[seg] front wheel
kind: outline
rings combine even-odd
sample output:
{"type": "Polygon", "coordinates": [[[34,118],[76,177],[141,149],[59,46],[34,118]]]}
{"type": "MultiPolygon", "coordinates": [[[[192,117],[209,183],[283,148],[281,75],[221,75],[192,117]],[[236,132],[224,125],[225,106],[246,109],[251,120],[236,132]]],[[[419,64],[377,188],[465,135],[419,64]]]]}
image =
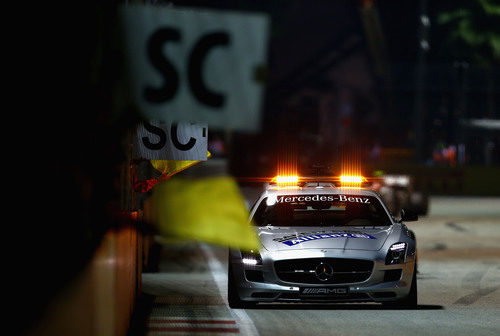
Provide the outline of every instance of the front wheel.
{"type": "Polygon", "coordinates": [[[410,291],[407,297],[403,299],[397,301],[389,302],[383,302],[384,307],[385,306],[397,308],[408,308],[412,309],[417,308],[418,304],[418,295],[416,271],[416,265],[414,268],[411,286],[410,291]]]}
{"type": "Polygon", "coordinates": [[[241,300],[238,294],[237,289],[234,282],[233,275],[232,267],[233,266],[229,265],[228,272],[228,291],[227,295],[229,307],[235,309],[241,309],[250,308],[256,305],[254,302],[248,302],[241,300]]]}

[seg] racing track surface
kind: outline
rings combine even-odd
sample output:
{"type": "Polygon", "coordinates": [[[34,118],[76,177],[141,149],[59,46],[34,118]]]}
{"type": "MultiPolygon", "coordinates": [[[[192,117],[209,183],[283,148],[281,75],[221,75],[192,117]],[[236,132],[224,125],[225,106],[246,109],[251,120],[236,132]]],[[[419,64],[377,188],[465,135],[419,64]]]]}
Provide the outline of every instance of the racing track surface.
{"type": "MultiPolygon", "coordinates": [[[[190,243],[163,245],[158,273],[143,273],[143,292],[152,296],[154,304],[147,324],[147,335],[198,335],[202,334],[219,335],[237,334],[246,335],[428,335],[500,335],[500,198],[466,198],[432,197],[430,215],[407,225],[416,232],[418,246],[419,268],[418,280],[419,292],[419,307],[415,310],[392,310],[376,304],[263,304],[254,309],[240,310],[230,310],[226,304],[227,250],[222,248],[190,243]]],[[[254,190],[243,190],[250,203],[256,195],[254,190]]]]}

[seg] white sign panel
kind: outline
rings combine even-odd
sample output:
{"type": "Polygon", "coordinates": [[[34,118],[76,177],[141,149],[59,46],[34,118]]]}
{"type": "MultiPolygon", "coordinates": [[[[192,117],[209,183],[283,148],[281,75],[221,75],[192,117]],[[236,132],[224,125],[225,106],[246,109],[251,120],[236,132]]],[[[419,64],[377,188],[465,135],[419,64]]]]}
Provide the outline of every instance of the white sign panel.
{"type": "Polygon", "coordinates": [[[142,123],[138,126],[137,132],[136,143],[134,147],[136,150],[135,156],[144,158],[150,160],[191,160],[195,161],[207,159],[207,145],[208,129],[206,124],[193,124],[184,122],[180,123],[168,123],[156,122],[142,123]]]}
{"type": "Polygon", "coordinates": [[[211,129],[227,129],[247,131],[254,131],[259,128],[263,85],[256,80],[256,72],[265,65],[267,50],[268,20],[265,15],[198,9],[175,9],[170,7],[133,5],[120,8],[123,25],[127,60],[134,102],[146,119],[173,122],[181,120],[207,123],[211,129]]]}

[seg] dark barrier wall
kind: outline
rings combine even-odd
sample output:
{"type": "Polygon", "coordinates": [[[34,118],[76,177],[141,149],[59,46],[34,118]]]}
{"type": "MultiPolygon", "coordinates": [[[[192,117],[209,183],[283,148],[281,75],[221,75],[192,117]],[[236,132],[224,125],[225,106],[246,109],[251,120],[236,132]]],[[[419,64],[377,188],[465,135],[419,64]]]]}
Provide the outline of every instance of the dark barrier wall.
{"type": "Polygon", "coordinates": [[[140,276],[144,252],[142,247],[148,245],[143,243],[144,238],[134,227],[125,227],[120,229],[110,230],[105,234],[91,261],[80,274],[52,299],[35,327],[27,333],[28,335],[53,336],[59,335],[86,336],[91,335],[100,336],[127,335],[140,287],[140,276]]]}

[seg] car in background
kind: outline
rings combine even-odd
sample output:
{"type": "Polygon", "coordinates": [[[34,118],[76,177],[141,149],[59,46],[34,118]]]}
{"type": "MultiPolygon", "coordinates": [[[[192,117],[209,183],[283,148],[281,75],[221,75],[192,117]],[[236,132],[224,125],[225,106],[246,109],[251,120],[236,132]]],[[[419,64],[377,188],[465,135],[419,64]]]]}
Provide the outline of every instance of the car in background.
{"type": "Polygon", "coordinates": [[[410,209],[420,215],[427,215],[429,207],[429,196],[427,192],[418,186],[413,176],[401,174],[380,174],[377,179],[372,182],[372,189],[378,192],[392,213],[396,214],[400,213],[403,208],[410,209]]]}

